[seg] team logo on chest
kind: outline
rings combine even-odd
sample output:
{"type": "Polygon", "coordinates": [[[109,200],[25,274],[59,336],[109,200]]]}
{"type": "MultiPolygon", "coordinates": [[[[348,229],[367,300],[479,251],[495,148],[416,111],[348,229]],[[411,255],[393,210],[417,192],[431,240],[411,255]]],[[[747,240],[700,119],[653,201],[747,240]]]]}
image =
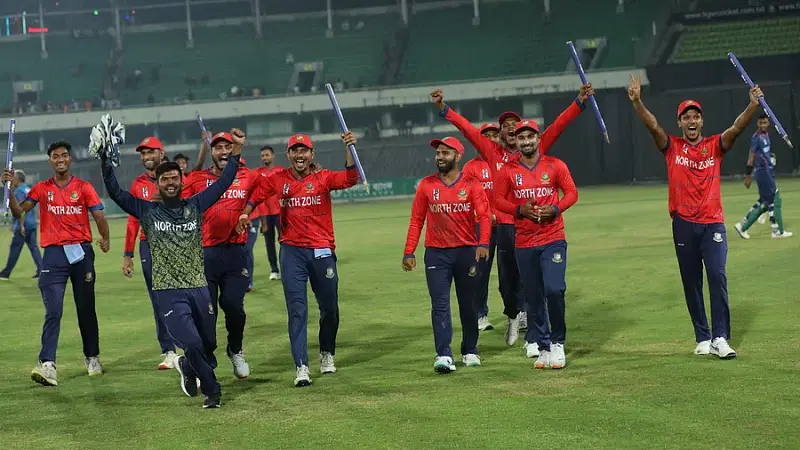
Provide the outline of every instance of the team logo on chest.
{"type": "Polygon", "coordinates": [[[290,189],[290,185],[287,183],[286,182],[283,186],[283,194],[286,195],[288,194],[290,189]]]}
{"type": "Polygon", "coordinates": [[[458,195],[458,200],[463,201],[465,201],[467,198],[467,193],[466,189],[463,188],[459,190],[458,195]]]}
{"type": "Polygon", "coordinates": [[[708,154],[708,150],[706,146],[703,146],[701,151],[701,155],[704,157],[706,157],[708,154]]]}
{"type": "Polygon", "coordinates": [[[438,201],[440,196],[439,193],[439,189],[433,189],[433,194],[432,192],[433,199],[434,201],[438,201]]]}
{"type": "Polygon", "coordinates": [[[190,215],[190,211],[189,210],[184,208],[183,213],[183,217],[186,219],[188,219],[190,215]]]}
{"type": "Polygon", "coordinates": [[[518,173],[519,174],[515,174],[515,184],[518,186],[522,186],[523,184],[523,175],[518,173]]]}
{"type": "Polygon", "coordinates": [[[309,193],[309,194],[314,192],[314,187],[312,183],[310,182],[308,182],[306,186],[306,192],[309,193]]]}
{"type": "Polygon", "coordinates": [[[212,185],[214,181],[211,179],[207,179],[206,181],[207,187],[210,187],[212,185]]]}
{"type": "Polygon", "coordinates": [[[79,196],[78,192],[74,191],[70,194],[70,199],[72,202],[76,202],[79,198],[79,196]]]}
{"type": "Polygon", "coordinates": [[[52,202],[54,198],[54,194],[51,190],[47,195],[48,201],[52,202]]]}
{"type": "Polygon", "coordinates": [[[489,177],[489,170],[488,168],[484,168],[483,170],[482,168],[482,176],[484,179],[488,179],[489,177]]]}
{"type": "Polygon", "coordinates": [[[550,178],[548,173],[547,172],[543,172],[541,176],[541,182],[544,183],[548,183],[550,182],[550,178]]]}

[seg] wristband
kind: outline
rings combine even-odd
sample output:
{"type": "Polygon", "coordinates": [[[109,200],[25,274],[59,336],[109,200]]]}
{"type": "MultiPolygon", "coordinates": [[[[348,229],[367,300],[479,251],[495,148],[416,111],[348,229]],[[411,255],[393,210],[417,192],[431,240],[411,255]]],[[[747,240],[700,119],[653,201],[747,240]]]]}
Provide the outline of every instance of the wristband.
{"type": "Polygon", "coordinates": [[[755,167],[748,165],[745,170],[745,174],[749,176],[750,175],[753,173],[755,167]]]}

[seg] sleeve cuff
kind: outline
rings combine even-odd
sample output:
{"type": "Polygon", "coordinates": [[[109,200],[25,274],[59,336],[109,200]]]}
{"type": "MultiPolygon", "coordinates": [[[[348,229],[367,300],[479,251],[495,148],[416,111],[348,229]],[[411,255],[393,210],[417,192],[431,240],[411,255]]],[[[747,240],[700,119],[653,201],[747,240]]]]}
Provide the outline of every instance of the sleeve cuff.
{"type": "Polygon", "coordinates": [[[667,141],[664,147],[665,148],[660,149],[659,148],[660,152],[665,153],[668,149],[670,145],[670,141],[671,139],[669,135],[667,135],[667,141]]]}
{"type": "Polygon", "coordinates": [[[130,258],[134,257],[134,253],[132,251],[130,252],[126,251],[123,256],[126,257],[132,257],[130,258]]]}
{"type": "Polygon", "coordinates": [[[406,253],[405,255],[404,253],[403,259],[413,258],[416,259],[415,255],[412,253],[406,253]]]}
{"type": "Polygon", "coordinates": [[[446,104],[444,109],[439,112],[439,115],[444,118],[445,117],[446,117],[450,109],[450,106],[446,104]]]}
{"type": "Polygon", "coordinates": [[[481,244],[477,245],[478,248],[482,248],[489,249],[489,245],[487,244],[481,244]]]}
{"type": "Polygon", "coordinates": [[[91,206],[88,208],[90,212],[92,212],[102,210],[104,209],[104,206],[101,202],[100,204],[92,206],[91,206]]]}
{"type": "Polygon", "coordinates": [[[28,201],[35,205],[37,204],[37,201],[33,199],[30,197],[26,197],[24,201],[28,201]]]}
{"type": "Polygon", "coordinates": [[[345,169],[348,170],[355,169],[357,166],[355,164],[348,166],[346,164],[345,169]]]}
{"type": "Polygon", "coordinates": [[[582,112],[584,110],[586,106],[585,102],[581,102],[579,97],[576,97],[575,101],[576,105],[581,109],[582,112]]]}
{"type": "Polygon", "coordinates": [[[522,216],[521,211],[521,205],[518,205],[516,208],[515,216],[519,218],[523,217],[522,216]]]}
{"type": "Polygon", "coordinates": [[[253,203],[249,201],[247,201],[246,204],[246,206],[251,206],[249,207],[255,208],[255,207],[254,203],[253,203]]]}
{"type": "Polygon", "coordinates": [[[558,205],[554,205],[554,208],[555,214],[554,218],[557,218],[560,214],[560,209],[558,205]]]}

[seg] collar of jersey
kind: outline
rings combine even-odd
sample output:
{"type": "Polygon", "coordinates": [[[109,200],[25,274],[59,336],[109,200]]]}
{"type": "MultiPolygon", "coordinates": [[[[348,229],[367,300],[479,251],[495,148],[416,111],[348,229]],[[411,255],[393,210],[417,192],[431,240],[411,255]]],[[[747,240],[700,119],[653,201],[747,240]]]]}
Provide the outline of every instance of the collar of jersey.
{"type": "Polygon", "coordinates": [[[62,190],[69,186],[75,178],[73,175],[71,175],[69,180],[68,181],[63,187],[59,187],[57,183],[55,181],[55,177],[51,177],[49,181],[59,189],[62,190]]]}
{"type": "Polygon", "coordinates": [[[455,185],[461,180],[462,176],[462,172],[459,172],[459,174],[457,178],[453,181],[453,183],[448,185],[443,179],[441,175],[442,174],[437,174],[437,177],[440,182],[444,185],[449,188],[454,186],[455,185]]]}

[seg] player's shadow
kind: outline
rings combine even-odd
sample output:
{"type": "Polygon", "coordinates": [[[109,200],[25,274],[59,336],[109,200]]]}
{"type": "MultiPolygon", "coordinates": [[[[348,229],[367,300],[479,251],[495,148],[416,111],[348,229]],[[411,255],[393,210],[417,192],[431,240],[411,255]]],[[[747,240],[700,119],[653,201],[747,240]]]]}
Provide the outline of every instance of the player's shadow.
{"type": "MultiPolygon", "coordinates": [[[[374,323],[360,329],[355,335],[355,339],[348,337],[337,342],[337,348],[344,350],[337,353],[337,364],[352,366],[368,363],[378,358],[383,358],[390,354],[399,352],[405,348],[427,338],[432,340],[432,332],[429,325],[411,326],[399,326],[395,324],[384,324],[374,323]]],[[[396,354],[392,359],[392,364],[401,365],[415,361],[419,355],[411,355],[405,360],[399,360],[396,354]]]]}
{"type": "MultiPolygon", "coordinates": [[[[759,308],[754,302],[737,302],[731,305],[731,339],[736,345],[740,345],[745,342],[745,337],[750,330],[758,314],[759,308]]],[[[709,314],[709,321],[712,319],[709,314]]]]}
{"type": "Polygon", "coordinates": [[[582,291],[574,290],[568,295],[567,302],[569,312],[569,305],[573,305],[573,309],[578,311],[574,314],[567,313],[567,338],[566,353],[573,357],[581,357],[601,350],[608,341],[621,330],[632,324],[632,320],[620,314],[619,306],[610,301],[597,302],[581,305],[582,291]]]}
{"type": "MultiPolygon", "coordinates": [[[[141,351],[136,353],[126,353],[124,357],[116,358],[105,358],[101,355],[100,359],[103,366],[103,376],[110,374],[123,374],[138,373],[145,369],[150,370],[155,370],[156,365],[160,362],[159,354],[151,351],[141,351]]],[[[64,379],[68,380],[81,378],[87,376],[86,369],[82,363],[78,362],[70,365],[71,367],[68,374],[62,375],[59,370],[59,379],[64,379]]],[[[102,378],[102,376],[95,379],[102,378]]]]}

